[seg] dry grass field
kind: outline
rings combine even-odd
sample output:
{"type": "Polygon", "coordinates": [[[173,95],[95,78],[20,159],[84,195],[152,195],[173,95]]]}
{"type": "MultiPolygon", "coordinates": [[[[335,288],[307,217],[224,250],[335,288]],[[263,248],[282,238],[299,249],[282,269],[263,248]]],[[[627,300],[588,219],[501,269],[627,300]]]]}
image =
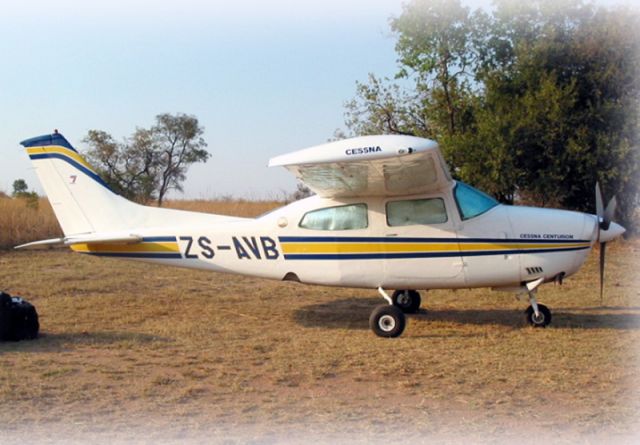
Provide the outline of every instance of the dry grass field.
{"type": "Polygon", "coordinates": [[[216,439],[274,443],[309,433],[329,442],[358,439],[366,443],[394,433],[406,439],[462,438],[532,443],[545,436],[562,443],[610,438],[612,443],[631,442],[638,412],[640,312],[635,270],[640,244],[632,243],[612,247],[606,307],[599,307],[595,260],[562,287],[546,286],[540,298],[554,309],[555,322],[547,330],[535,330],[522,325],[522,305],[504,294],[483,290],[429,293],[426,311],[411,318],[404,337],[392,340],[376,338],[367,328],[368,313],[380,301],[373,291],[312,287],[85,257],[63,251],[5,253],[0,255],[0,281],[9,292],[22,294],[39,307],[43,337],[36,341],[0,344],[0,443],[35,443],[97,436],[106,442],[134,438],[152,442],[216,439]]]}
{"type": "Polygon", "coordinates": [[[63,443],[378,443],[387,442],[416,443],[636,443],[637,437],[640,378],[640,289],[637,275],[640,241],[615,242],[608,250],[607,294],[601,307],[597,289],[597,251],[585,267],[562,286],[545,285],[539,299],[551,307],[555,318],[548,330],[525,327],[522,314],[526,306],[509,295],[488,290],[434,291],[422,296],[426,309],[411,317],[403,337],[396,339],[379,339],[368,330],[369,311],[383,300],[372,290],[315,287],[82,256],[62,250],[31,252],[0,252],[0,287],[25,297],[39,308],[42,336],[39,340],[0,344],[0,444],[63,443]]]}
{"type": "Polygon", "coordinates": [[[9,249],[14,246],[35,240],[60,237],[62,233],[47,198],[42,198],[34,202],[26,199],[13,199],[0,196],[0,249],[9,249]]]}

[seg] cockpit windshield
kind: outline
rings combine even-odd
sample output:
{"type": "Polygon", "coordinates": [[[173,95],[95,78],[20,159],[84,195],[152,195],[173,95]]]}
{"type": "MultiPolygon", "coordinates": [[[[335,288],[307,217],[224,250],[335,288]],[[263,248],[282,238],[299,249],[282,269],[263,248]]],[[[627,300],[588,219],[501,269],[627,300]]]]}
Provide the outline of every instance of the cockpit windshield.
{"type": "Polygon", "coordinates": [[[454,191],[455,198],[462,220],[467,220],[480,215],[486,212],[499,204],[495,199],[480,191],[464,183],[457,181],[454,191]]]}

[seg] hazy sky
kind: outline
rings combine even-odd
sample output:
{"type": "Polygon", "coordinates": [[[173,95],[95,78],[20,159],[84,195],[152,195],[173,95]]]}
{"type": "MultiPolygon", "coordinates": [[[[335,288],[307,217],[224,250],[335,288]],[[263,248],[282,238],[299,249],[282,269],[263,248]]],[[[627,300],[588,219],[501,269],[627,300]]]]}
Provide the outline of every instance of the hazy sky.
{"type": "Polygon", "coordinates": [[[356,80],[365,80],[368,72],[394,75],[396,58],[388,24],[389,17],[401,11],[400,0],[374,0],[303,2],[239,0],[227,1],[184,0],[171,2],[118,0],[82,2],[71,1],[23,1],[11,6],[4,5],[0,20],[0,53],[4,57],[0,74],[0,116],[3,130],[0,135],[0,189],[10,192],[14,179],[25,178],[30,186],[41,190],[29,161],[18,141],[59,129],[79,151],[85,148],[81,141],[89,129],[103,129],[119,139],[131,134],[136,126],[150,127],[156,114],[182,112],[196,115],[205,129],[205,138],[212,156],[207,163],[191,167],[185,187],[185,196],[195,198],[229,194],[246,197],[277,197],[284,190],[293,190],[296,182],[286,170],[266,168],[269,157],[326,141],[343,122],[343,103],[354,96],[356,80]]]}
{"type": "MultiPolygon", "coordinates": [[[[389,29],[389,18],[401,13],[402,0],[259,1],[255,0],[213,1],[199,0],[161,1],[157,0],[39,1],[24,0],[4,5],[0,19],[0,51],[3,61],[0,73],[0,151],[0,190],[10,192],[14,179],[24,178],[32,188],[41,191],[28,159],[19,145],[20,140],[59,129],[79,151],[85,149],[82,140],[90,129],[103,129],[119,139],[131,134],[137,126],[149,127],[157,114],[182,112],[196,115],[204,127],[212,158],[205,164],[194,165],[189,172],[184,198],[207,198],[226,195],[255,198],[278,197],[295,187],[295,179],[282,168],[267,169],[269,157],[325,142],[343,124],[344,102],[354,97],[356,80],[366,80],[368,73],[391,76],[397,71],[394,41],[389,29]]],[[[468,1],[473,6],[490,2],[468,1]]]]}

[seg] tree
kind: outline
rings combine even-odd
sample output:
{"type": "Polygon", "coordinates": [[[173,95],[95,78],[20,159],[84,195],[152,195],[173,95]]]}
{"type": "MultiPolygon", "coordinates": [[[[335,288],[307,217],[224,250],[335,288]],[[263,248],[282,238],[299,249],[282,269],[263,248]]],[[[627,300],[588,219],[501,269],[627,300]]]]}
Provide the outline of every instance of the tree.
{"type": "Polygon", "coordinates": [[[595,211],[594,185],[599,180],[609,196],[617,195],[619,204],[618,219],[632,230],[634,222],[633,213],[638,203],[638,149],[638,102],[640,91],[640,48],[637,28],[639,15],[620,9],[596,9],[579,1],[560,2],[536,1],[525,4],[502,0],[497,5],[493,30],[493,44],[498,41],[503,55],[500,59],[495,57],[479,78],[485,85],[483,109],[476,114],[476,124],[485,126],[485,139],[491,144],[507,147],[511,155],[512,168],[518,172],[515,182],[517,194],[529,196],[536,204],[560,206],[583,211],[595,211]],[[504,125],[485,125],[496,120],[497,115],[504,125]]]}
{"type": "Polygon", "coordinates": [[[397,38],[396,50],[399,55],[400,69],[395,78],[405,84],[413,83],[412,87],[403,87],[387,78],[381,79],[373,74],[369,75],[368,83],[357,82],[356,98],[346,103],[346,124],[353,134],[406,134],[437,139],[463,131],[468,123],[469,108],[473,99],[473,76],[479,57],[473,46],[474,38],[481,33],[475,28],[484,23],[482,13],[476,13],[477,21],[473,21],[468,8],[462,6],[459,0],[416,0],[406,4],[402,15],[391,20],[391,27],[397,38]]]}
{"type": "MultiPolygon", "coordinates": [[[[368,83],[356,82],[356,97],[346,103],[345,121],[351,135],[393,134],[417,135],[430,138],[433,134],[429,125],[427,116],[423,115],[424,108],[419,105],[420,101],[416,92],[412,94],[394,84],[389,85],[389,79],[381,79],[370,73],[368,83]]],[[[336,138],[346,137],[344,133],[336,132],[336,138]]]]}
{"type": "Polygon", "coordinates": [[[13,189],[12,196],[15,198],[24,199],[28,207],[32,208],[37,209],[39,205],[39,197],[37,193],[33,191],[30,192],[28,189],[28,185],[24,179],[18,179],[13,182],[13,189]]]}
{"type": "Polygon", "coordinates": [[[84,140],[90,147],[85,154],[90,163],[94,165],[100,175],[114,192],[128,199],[143,203],[156,199],[158,161],[148,130],[137,128],[131,138],[122,142],[116,142],[110,134],[100,130],[90,130],[84,140]]]}
{"type": "Polygon", "coordinates": [[[181,190],[189,165],[198,162],[206,162],[210,155],[205,149],[207,145],[202,136],[204,131],[196,117],[183,114],[161,114],[156,117],[156,124],[149,129],[137,128],[131,137],[121,142],[116,142],[110,134],[100,130],[91,130],[83,141],[89,145],[89,150],[85,153],[90,162],[93,163],[107,184],[117,193],[127,198],[140,202],[156,201],[160,207],[170,190],[181,190]]]}
{"type": "Polygon", "coordinates": [[[23,179],[16,179],[13,183],[13,189],[12,196],[14,197],[18,197],[27,193],[28,193],[28,186],[25,180],[23,179]]]}
{"type": "Polygon", "coordinates": [[[497,0],[493,12],[470,11],[457,0],[413,0],[406,4],[401,15],[390,22],[397,37],[396,49],[399,56],[399,84],[370,75],[368,83],[357,84],[356,98],[346,104],[346,125],[353,134],[392,133],[412,134],[437,139],[455,177],[475,184],[507,203],[521,200],[539,205],[549,205],[594,212],[594,184],[598,179],[608,196],[617,195],[619,205],[617,219],[629,229],[633,229],[639,194],[640,60],[639,16],[627,8],[598,8],[581,0],[533,0],[528,2],[497,0]]]}
{"type": "Polygon", "coordinates": [[[483,24],[483,16],[479,11],[474,19],[468,8],[463,6],[459,0],[415,0],[405,5],[403,14],[391,21],[391,27],[398,37],[396,48],[401,66],[397,78],[414,77],[418,99],[424,115],[434,128],[434,132],[437,136],[450,135],[462,131],[465,126],[465,113],[472,90],[472,81],[479,57],[474,45],[474,37],[479,34],[477,28],[483,24]]]}
{"type": "Polygon", "coordinates": [[[211,154],[204,149],[207,145],[202,136],[204,130],[199,125],[197,118],[183,114],[173,116],[169,114],[161,114],[156,117],[157,123],[151,131],[159,157],[159,168],[158,205],[161,205],[167,192],[173,189],[182,191],[182,183],[186,177],[186,171],[191,164],[198,162],[206,162],[211,154]]]}

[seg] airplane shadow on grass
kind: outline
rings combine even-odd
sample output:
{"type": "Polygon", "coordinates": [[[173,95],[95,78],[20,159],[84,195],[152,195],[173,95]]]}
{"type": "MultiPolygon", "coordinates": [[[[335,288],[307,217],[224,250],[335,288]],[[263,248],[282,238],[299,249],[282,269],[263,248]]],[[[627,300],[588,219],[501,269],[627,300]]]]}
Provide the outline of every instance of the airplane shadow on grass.
{"type": "Polygon", "coordinates": [[[53,333],[41,332],[37,339],[31,340],[0,342],[0,357],[3,352],[23,351],[27,352],[59,352],[73,349],[80,346],[113,346],[120,343],[124,345],[157,342],[169,342],[173,340],[167,338],[140,333],[130,332],[100,331],[95,332],[53,333]]]}
{"type": "MultiPolygon", "coordinates": [[[[368,329],[368,318],[373,308],[381,304],[381,299],[367,298],[348,298],[325,303],[310,305],[298,309],[294,314],[294,318],[297,323],[305,327],[316,327],[332,329],[368,329]]],[[[566,329],[597,329],[640,330],[640,313],[637,308],[605,307],[599,309],[604,313],[596,313],[592,310],[561,308],[555,309],[551,306],[552,316],[552,322],[549,328],[566,329]],[[637,313],[627,313],[633,310],[637,313]]],[[[421,308],[419,313],[407,316],[410,320],[422,323],[431,323],[444,322],[465,325],[499,325],[517,328],[529,328],[524,319],[525,304],[521,310],[503,309],[430,309],[427,302],[426,310],[421,308]]]]}

